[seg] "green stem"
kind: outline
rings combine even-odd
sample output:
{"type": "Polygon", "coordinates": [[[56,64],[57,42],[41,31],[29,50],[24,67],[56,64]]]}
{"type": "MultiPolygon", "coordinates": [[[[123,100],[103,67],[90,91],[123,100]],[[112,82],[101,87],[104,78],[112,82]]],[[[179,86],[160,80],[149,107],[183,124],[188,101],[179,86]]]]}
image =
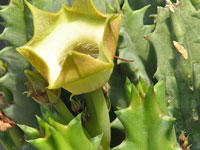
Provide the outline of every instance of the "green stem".
{"type": "MultiPolygon", "coordinates": [[[[57,111],[62,117],[66,122],[68,124],[74,117],[70,111],[68,109],[61,99],[60,98],[59,102],[53,105],[54,107],[57,111]]],[[[84,127],[83,129],[85,133],[88,138],[92,138],[91,137],[85,129],[84,127]]]]}
{"type": "Polygon", "coordinates": [[[61,99],[57,102],[57,103],[53,105],[54,107],[57,111],[62,117],[66,122],[67,123],[69,123],[74,117],[72,114],[65,105],[61,99]]]}
{"type": "Polygon", "coordinates": [[[16,146],[17,147],[21,147],[22,146],[24,142],[23,141],[23,133],[19,127],[15,126],[14,128],[8,130],[8,134],[9,133],[11,138],[13,141],[13,142],[16,146]]]}
{"type": "Polygon", "coordinates": [[[99,89],[97,90],[86,94],[86,104],[87,114],[90,116],[85,124],[85,127],[89,133],[93,137],[103,133],[103,136],[101,144],[103,146],[104,150],[109,150],[110,144],[110,125],[109,112],[104,95],[101,89],[99,89]]]}
{"type": "MultiPolygon", "coordinates": [[[[60,98],[58,99],[59,98],[50,92],[48,90],[47,92],[50,102],[61,116],[66,122],[67,125],[74,117],[67,107],[60,98]]],[[[83,128],[84,131],[87,137],[89,138],[91,137],[85,129],[83,128]]]]}

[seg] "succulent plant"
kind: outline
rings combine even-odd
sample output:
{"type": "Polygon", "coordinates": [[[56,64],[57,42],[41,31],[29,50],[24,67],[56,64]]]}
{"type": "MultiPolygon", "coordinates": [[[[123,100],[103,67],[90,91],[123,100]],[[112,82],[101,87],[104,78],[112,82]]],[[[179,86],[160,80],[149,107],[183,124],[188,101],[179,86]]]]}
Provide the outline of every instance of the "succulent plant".
{"type": "Polygon", "coordinates": [[[126,135],[126,139],[118,146],[112,149],[115,150],[153,150],[158,150],[162,149],[169,150],[180,150],[179,146],[177,145],[176,138],[173,126],[174,121],[175,123],[175,118],[171,117],[168,112],[166,103],[165,94],[165,85],[163,81],[158,82],[153,88],[152,86],[148,87],[144,82],[140,80],[137,85],[138,86],[131,85],[130,98],[130,104],[127,108],[119,110],[115,112],[117,116],[124,126],[126,135]]]}
{"type": "Polygon", "coordinates": [[[200,59],[198,58],[199,44],[198,39],[199,29],[198,31],[200,20],[196,17],[198,13],[190,1],[186,0],[182,0],[176,3],[171,3],[169,0],[165,8],[158,7],[158,15],[156,19],[157,24],[154,32],[146,37],[148,38],[153,45],[156,51],[157,59],[157,70],[155,76],[158,80],[162,79],[166,79],[166,88],[167,100],[169,103],[173,116],[177,118],[176,129],[178,136],[183,130],[188,135],[189,143],[191,143],[191,149],[197,149],[200,147],[199,142],[200,136],[199,119],[199,76],[198,69],[200,59]],[[159,44],[156,42],[159,40],[159,44]]]}
{"type": "Polygon", "coordinates": [[[0,58],[2,66],[1,70],[3,69],[4,73],[1,75],[0,82],[1,89],[4,89],[3,94],[3,99],[9,106],[1,106],[1,108],[6,115],[18,123],[24,124],[36,127],[37,126],[35,116],[35,114],[39,114],[39,107],[35,102],[28,98],[23,93],[26,89],[24,84],[26,80],[23,70],[31,68],[30,64],[16,51],[16,47],[20,46],[26,43],[27,39],[26,31],[25,29],[26,25],[24,19],[24,12],[22,8],[24,7],[22,1],[18,0],[14,0],[10,2],[9,6],[4,8],[0,10],[0,15],[4,20],[5,28],[3,32],[0,37],[3,40],[8,44],[0,53],[0,58]]]}
{"type": "Polygon", "coordinates": [[[35,129],[24,125],[20,125],[20,127],[27,135],[29,139],[27,141],[30,143],[39,150],[47,150],[45,149],[52,150],[73,150],[77,149],[88,150],[98,150],[100,147],[101,139],[102,135],[100,135],[92,139],[88,139],[88,138],[85,134],[82,128],[81,121],[81,114],[79,115],[75,118],[68,124],[67,125],[57,122],[51,115],[52,112],[48,112],[46,109],[43,113],[43,115],[46,121],[44,121],[39,117],[37,117],[38,122],[40,127],[40,130],[35,129]]]}
{"type": "Polygon", "coordinates": [[[200,0],[139,0],[15,0],[11,0],[8,6],[0,6],[0,16],[4,20],[2,24],[5,28],[0,37],[7,45],[0,52],[0,141],[6,150],[47,150],[107,150],[111,149],[116,150],[198,150],[200,146],[200,134],[199,109],[200,105],[199,94],[199,33],[200,16],[199,12],[200,0]]]}

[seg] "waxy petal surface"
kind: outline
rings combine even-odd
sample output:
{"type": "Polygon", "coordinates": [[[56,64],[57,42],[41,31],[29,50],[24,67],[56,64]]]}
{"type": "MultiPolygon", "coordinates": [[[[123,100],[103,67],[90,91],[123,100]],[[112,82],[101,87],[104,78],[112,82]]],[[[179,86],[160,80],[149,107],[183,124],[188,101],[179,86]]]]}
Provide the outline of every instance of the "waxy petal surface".
{"type": "Polygon", "coordinates": [[[18,49],[19,52],[29,60],[32,65],[36,68],[49,83],[49,88],[52,89],[62,87],[75,94],[87,93],[103,86],[108,80],[112,72],[113,66],[113,59],[115,54],[119,32],[121,18],[121,14],[104,14],[97,10],[92,0],[75,0],[73,7],[64,6],[56,13],[52,13],[41,10],[26,2],[33,15],[34,25],[34,36],[28,43],[18,49]]]}

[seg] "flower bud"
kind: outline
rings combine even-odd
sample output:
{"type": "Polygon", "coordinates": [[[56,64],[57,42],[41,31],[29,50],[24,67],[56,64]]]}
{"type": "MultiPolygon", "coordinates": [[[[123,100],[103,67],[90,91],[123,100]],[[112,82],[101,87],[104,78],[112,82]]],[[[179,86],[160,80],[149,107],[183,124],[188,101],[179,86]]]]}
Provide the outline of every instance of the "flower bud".
{"type": "Polygon", "coordinates": [[[48,83],[38,72],[33,72],[29,70],[26,70],[25,72],[25,76],[26,74],[28,80],[27,81],[25,84],[26,84],[28,91],[26,92],[28,96],[28,97],[32,97],[35,101],[41,104],[51,104],[50,98],[51,99],[52,99],[49,93],[52,93],[59,97],[60,95],[60,89],[51,90],[47,89],[48,83]]]}

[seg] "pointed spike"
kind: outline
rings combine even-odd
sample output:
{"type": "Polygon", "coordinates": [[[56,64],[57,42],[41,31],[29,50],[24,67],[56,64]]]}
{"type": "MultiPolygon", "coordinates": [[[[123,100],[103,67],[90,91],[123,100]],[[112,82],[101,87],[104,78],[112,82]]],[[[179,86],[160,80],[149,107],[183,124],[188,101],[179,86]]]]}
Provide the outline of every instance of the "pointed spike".
{"type": "Polygon", "coordinates": [[[154,91],[156,98],[156,99],[161,110],[163,114],[168,115],[168,113],[169,115],[166,101],[165,88],[165,82],[162,80],[160,80],[154,87],[154,91]]]}
{"type": "Polygon", "coordinates": [[[125,0],[125,1],[122,8],[123,11],[131,11],[132,13],[132,10],[129,4],[128,0],[125,0]]]}
{"type": "Polygon", "coordinates": [[[35,139],[40,137],[40,133],[37,129],[24,125],[22,125],[18,124],[18,125],[31,139],[35,139]]]}
{"type": "Polygon", "coordinates": [[[131,93],[131,98],[130,105],[133,110],[136,106],[137,107],[142,104],[142,98],[140,97],[140,93],[137,88],[136,88],[134,84],[132,84],[131,93]]]}
{"type": "Polygon", "coordinates": [[[102,145],[100,145],[101,143],[101,139],[102,141],[103,134],[101,134],[91,139],[91,142],[95,145],[96,149],[100,149],[98,148],[102,145]]]}
{"type": "Polygon", "coordinates": [[[44,121],[38,116],[36,114],[36,118],[39,126],[41,138],[42,137],[46,136],[45,135],[44,121]]]}
{"type": "Polygon", "coordinates": [[[52,137],[47,137],[49,138],[40,138],[33,140],[27,140],[27,142],[31,144],[35,147],[38,149],[36,150],[56,150],[56,148],[53,141],[52,137]]]}
{"type": "Polygon", "coordinates": [[[128,76],[125,81],[125,92],[127,100],[130,104],[131,101],[131,97],[132,85],[131,81],[128,79],[128,76]]]}

